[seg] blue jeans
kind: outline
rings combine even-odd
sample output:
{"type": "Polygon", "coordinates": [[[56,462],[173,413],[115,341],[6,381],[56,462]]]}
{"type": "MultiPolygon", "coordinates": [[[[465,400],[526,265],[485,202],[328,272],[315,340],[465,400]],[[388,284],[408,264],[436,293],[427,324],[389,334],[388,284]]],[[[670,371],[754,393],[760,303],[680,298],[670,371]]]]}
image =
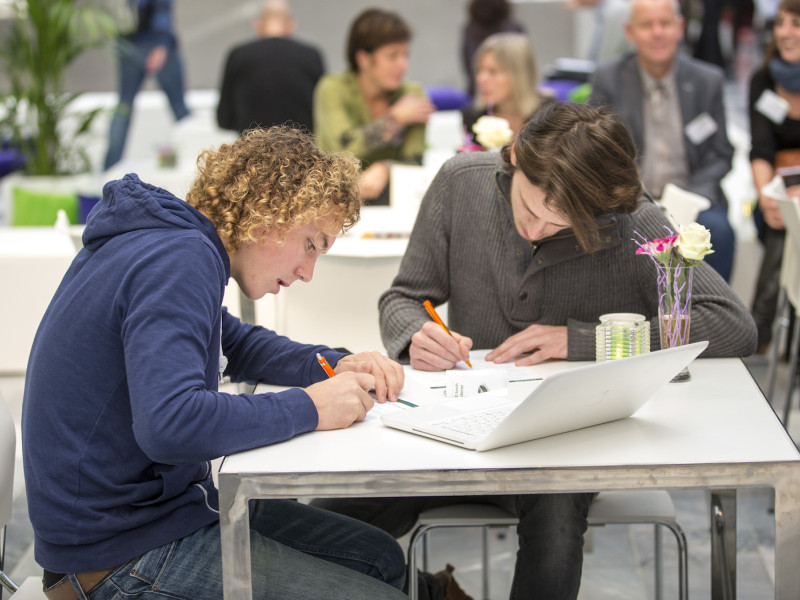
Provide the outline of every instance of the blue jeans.
{"type": "MultiPolygon", "coordinates": [[[[365,521],[388,532],[398,538],[412,529],[420,512],[435,507],[468,502],[497,504],[521,519],[517,528],[519,544],[510,600],[573,600],[577,598],[581,578],[583,555],[583,536],[588,526],[587,513],[594,494],[543,494],[496,496],[373,498],[359,499],[318,499],[311,504],[365,521]]],[[[443,597],[440,589],[421,590],[421,597],[436,600],[443,597]]],[[[432,577],[421,577],[420,584],[431,582],[432,577]]]]}
{"type": "MultiPolygon", "coordinates": [[[[405,580],[405,559],[403,550],[390,535],[357,521],[288,500],[251,502],[250,516],[253,600],[305,600],[319,598],[348,600],[407,599],[400,591],[405,580]]],[[[80,600],[127,600],[134,598],[145,600],[219,600],[223,598],[219,523],[202,528],[193,534],[153,550],[121,566],[87,595],[77,592],[80,600]]]]}
{"type": "MultiPolygon", "coordinates": [[[[109,145],[104,163],[104,171],[121,160],[127,137],[134,100],[146,76],[145,62],[148,55],[155,45],[150,42],[121,40],[117,45],[119,102],[112,119],[109,135],[109,145]]],[[[163,66],[155,75],[160,86],[166,95],[176,122],[189,114],[184,98],[184,80],[182,63],[176,43],[168,49],[167,57],[163,66]]]]}
{"type": "Polygon", "coordinates": [[[696,222],[710,230],[714,253],[707,255],[704,260],[721,275],[726,282],[730,282],[733,268],[735,244],[735,236],[727,216],[727,209],[723,206],[714,206],[698,214],[696,222]]]}

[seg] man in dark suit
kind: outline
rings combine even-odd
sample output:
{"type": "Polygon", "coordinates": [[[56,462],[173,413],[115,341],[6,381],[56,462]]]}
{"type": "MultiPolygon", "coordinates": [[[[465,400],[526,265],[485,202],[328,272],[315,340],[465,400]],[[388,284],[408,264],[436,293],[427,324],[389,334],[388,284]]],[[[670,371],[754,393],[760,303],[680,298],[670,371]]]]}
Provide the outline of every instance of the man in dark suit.
{"type": "Polygon", "coordinates": [[[636,50],[600,65],[593,75],[590,102],[594,104],[610,104],[627,125],[638,148],[643,184],[654,197],[659,198],[665,185],[671,183],[707,198],[712,206],[698,215],[697,222],[710,230],[715,252],[705,260],[727,280],[731,277],[735,241],[733,231],[727,218],[727,200],[720,185],[721,180],[731,168],[733,149],[727,137],[723,98],[723,73],[719,68],[678,53],[685,29],[677,0],[632,0],[630,16],[625,26],[626,36],[636,50]]]}
{"type": "Polygon", "coordinates": [[[217,111],[217,121],[221,128],[241,131],[255,127],[268,127],[289,122],[297,126],[312,130],[312,98],[315,85],[324,72],[323,62],[320,52],[312,46],[290,39],[295,29],[295,24],[288,6],[284,0],[269,0],[265,5],[259,18],[253,25],[260,38],[234,48],[227,57],[217,111]]]}

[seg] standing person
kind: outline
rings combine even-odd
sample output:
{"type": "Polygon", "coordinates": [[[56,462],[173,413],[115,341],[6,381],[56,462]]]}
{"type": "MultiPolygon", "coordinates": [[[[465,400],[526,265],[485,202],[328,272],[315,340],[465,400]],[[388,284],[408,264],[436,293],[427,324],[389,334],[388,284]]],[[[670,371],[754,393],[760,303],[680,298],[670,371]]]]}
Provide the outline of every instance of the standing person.
{"type": "Polygon", "coordinates": [[[134,100],[146,76],[155,76],[169,102],[175,121],[180,121],[190,114],[184,100],[184,74],[177,38],[174,31],[173,0],[129,0],[138,10],[137,29],[132,33],[121,37],[117,42],[119,102],[110,124],[109,145],[104,162],[105,171],[121,160],[125,146],[133,110],[134,100]]]}
{"type": "Polygon", "coordinates": [[[264,5],[260,15],[254,26],[258,39],[240,45],[231,50],[226,60],[217,110],[217,121],[220,128],[241,131],[255,127],[268,127],[288,122],[311,131],[313,125],[312,102],[314,88],[324,72],[322,56],[317,48],[290,38],[297,28],[286,0],[269,0],[264,5]]]}
{"type": "Polygon", "coordinates": [[[698,215],[697,222],[710,230],[715,250],[705,260],[729,282],[732,273],[735,243],[734,233],[727,217],[727,200],[721,187],[721,179],[730,171],[733,149],[727,137],[723,92],[724,75],[719,68],[683,55],[678,50],[685,29],[677,0],[632,0],[625,35],[637,50],[600,65],[592,76],[592,92],[589,102],[595,104],[609,103],[627,125],[639,150],[643,181],[648,191],[659,199],[665,185],[671,183],[707,198],[712,206],[698,215]]]}
{"type": "MultiPolygon", "coordinates": [[[[376,352],[347,355],[323,346],[303,345],[231,316],[222,305],[224,290],[231,276],[249,299],[256,299],[299,281],[310,282],[317,257],[331,247],[338,232],[357,221],[361,202],[357,192],[357,160],[321,152],[310,137],[297,130],[279,127],[247,132],[234,143],[200,155],[199,174],[184,201],[131,175],[106,184],[101,204],[92,212],[83,235],[84,244],[56,292],[38,330],[28,362],[22,420],[25,477],[37,562],[44,567],[44,592],[50,600],[161,596],[182,600],[222,600],[222,582],[218,495],[212,479],[210,459],[285,440],[309,431],[344,428],[363,419],[373,403],[368,391],[374,385],[378,401],[395,400],[404,380],[401,366],[376,352]],[[235,380],[261,380],[285,386],[307,386],[267,394],[230,394],[217,390],[223,374],[235,380]],[[338,375],[328,378],[315,357],[323,355],[338,375]]],[[[291,501],[258,501],[251,504],[250,519],[254,598],[284,600],[324,597],[342,599],[402,598],[406,559],[395,540],[377,529],[291,501]]]]}
{"type": "MultiPolygon", "coordinates": [[[[651,322],[651,347],[659,349],[657,275],[654,263],[636,255],[635,232],[651,239],[664,236],[668,221],[660,208],[643,192],[635,162],[636,150],[628,131],[610,111],[577,104],[551,103],[541,108],[501,153],[461,153],[444,164],[425,195],[397,277],[379,302],[382,338],[389,355],[418,369],[437,371],[453,368],[472,348],[493,349],[486,358],[497,363],[535,364],[548,359],[594,360],[595,330],[600,315],[613,312],[643,313],[651,322]],[[437,306],[447,302],[452,337],[430,319],[422,303],[427,299],[437,306]],[[479,239],[482,251],[474,250],[479,239]]],[[[576,599],[580,584],[586,518],[593,493],[469,497],[468,501],[499,504],[518,517],[519,544],[511,598],[576,599]]],[[[744,356],[755,348],[755,327],[746,309],[719,275],[704,262],[695,267],[692,312],[692,341],[709,340],[707,356],[744,356]]],[[[412,528],[420,511],[454,502],[451,498],[385,498],[316,501],[321,506],[364,520],[398,536],[412,528]]]]}
{"type": "Polygon", "coordinates": [[[349,150],[361,159],[365,169],[360,180],[360,190],[364,199],[373,204],[388,204],[388,188],[391,162],[420,164],[425,147],[425,124],[434,108],[419,85],[403,81],[408,65],[411,30],[402,18],[395,13],[373,8],[364,11],[352,22],[347,45],[348,72],[338,75],[326,75],[319,82],[314,94],[314,128],[322,148],[331,151],[349,150]]]}
{"type": "Polygon", "coordinates": [[[546,100],[538,90],[539,83],[538,70],[533,50],[526,35],[514,33],[503,33],[490,36],[480,46],[475,53],[476,79],[478,93],[472,106],[462,110],[464,126],[467,132],[473,132],[473,126],[480,117],[488,114],[506,119],[512,132],[516,135],[523,125],[546,100]]]}
{"type": "MultiPolygon", "coordinates": [[[[754,183],[758,193],[758,204],[755,215],[759,229],[759,236],[765,247],[752,306],[752,313],[758,328],[759,351],[764,353],[771,340],[772,326],[776,312],[779,287],[779,275],[782,259],[785,231],[785,226],[775,200],[761,193],[761,188],[773,178],[777,167],[800,167],[800,0],[783,0],[779,5],[773,29],[774,36],[764,56],[764,65],[751,77],[749,107],[751,134],[750,160],[754,183]]],[[[800,194],[800,189],[790,188],[790,195],[800,194]]]]}
{"type": "Polygon", "coordinates": [[[511,5],[508,0],[471,0],[468,9],[469,19],[462,32],[462,62],[467,82],[467,90],[470,96],[474,96],[476,91],[475,70],[475,52],[485,39],[496,33],[508,32],[525,33],[524,27],[513,18],[511,5]]]}

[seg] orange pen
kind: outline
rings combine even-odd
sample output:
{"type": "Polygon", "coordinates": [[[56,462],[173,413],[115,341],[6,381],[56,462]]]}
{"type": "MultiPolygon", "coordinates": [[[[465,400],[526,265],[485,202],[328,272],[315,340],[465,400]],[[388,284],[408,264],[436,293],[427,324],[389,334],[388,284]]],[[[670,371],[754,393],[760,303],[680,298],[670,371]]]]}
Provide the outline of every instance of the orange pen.
{"type": "MultiPolygon", "coordinates": [[[[423,302],[423,305],[433,320],[443,328],[446,333],[453,337],[454,337],[452,333],[439,316],[430,301],[428,300],[423,302]]],[[[469,360],[464,360],[468,367],[473,368],[469,360]]]]}
{"type": "Polygon", "coordinates": [[[324,356],[317,352],[316,357],[320,365],[324,370],[329,377],[334,377],[336,374],[329,364],[324,356]]]}

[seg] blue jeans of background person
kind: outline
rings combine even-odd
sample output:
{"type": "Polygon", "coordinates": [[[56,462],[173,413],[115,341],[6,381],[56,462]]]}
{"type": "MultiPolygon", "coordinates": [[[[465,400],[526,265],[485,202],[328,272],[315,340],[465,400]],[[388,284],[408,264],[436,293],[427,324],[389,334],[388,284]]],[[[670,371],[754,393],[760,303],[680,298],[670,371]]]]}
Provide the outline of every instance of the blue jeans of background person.
{"type": "MultiPolygon", "coordinates": [[[[399,591],[405,580],[405,556],[398,543],[388,534],[357,521],[292,501],[272,500],[251,502],[250,518],[253,600],[304,600],[318,598],[349,600],[408,599],[399,591]]],[[[223,600],[223,588],[219,523],[204,527],[191,535],[153,550],[121,566],[87,595],[77,592],[81,600],[128,600],[132,598],[143,600],[223,600]]]]}
{"type": "MultiPolygon", "coordinates": [[[[130,41],[123,39],[117,45],[119,102],[111,122],[109,136],[109,145],[104,163],[104,171],[121,160],[127,138],[134,100],[146,76],[145,62],[149,53],[156,45],[150,41],[130,41]]],[[[160,86],[166,95],[176,122],[189,114],[184,98],[184,81],[183,68],[177,45],[173,43],[168,49],[167,57],[163,66],[155,75],[160,86]]]]}
{"type": "Polygon", "coordinates": [[[721,275],[726,282],[730,282],[733,268],[735,245],[735,236],[727,216],[727,208],[722,206],[714,206],[698,214],[696,222],[710,230],[714,253],[707,255],[704,260],[721,275]]]}
{"type": "MultiPolygon", "coordinates": [[[[517,529],[519,544],[510,598],[514,600],[544,599],[549,600],[573,600],[577,598],[581,580],[583,555],[583,536],[588,526],[587,515],[594,494],[543,494],[496,496],[369,498],[359,499],[320,499],[312,501],[313,505],[365,521],[388,532],[395,537],[403,536],[414,526],[420,513],[431,508],[459,503],[497,504],[520,519],[517,529]]],[[[436,600],[442,597],[440,590],[422,591],[420,597],[436,600]]],[[[419,582],[429,582],[433,578],[423,577],[419,582]]]]}

